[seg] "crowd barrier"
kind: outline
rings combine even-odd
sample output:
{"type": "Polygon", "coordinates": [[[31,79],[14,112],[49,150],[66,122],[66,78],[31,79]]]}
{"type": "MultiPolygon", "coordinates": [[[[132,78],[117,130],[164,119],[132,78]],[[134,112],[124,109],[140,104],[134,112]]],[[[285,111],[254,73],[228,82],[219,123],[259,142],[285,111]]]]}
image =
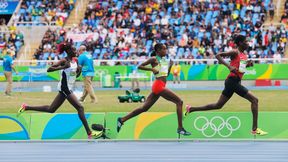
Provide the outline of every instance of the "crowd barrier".
{"type": "MultiPolygon", "coordinates": [[[[14,114],[0,114],[0,140],[33,140],[66,139],[88,139],[84,128],[76,113],[70,114],[27,113],[18,117],[14,114]]],[[[116,132],[116,124],[117,118],[128,113],[114,113],[87,113],[86,117],[90,125],[95,123],[104,125],[107,130],[105,131],[106,139],[134,140],[149,139],[178,139],[177,128],[177,117],[176,113],[168,112],[150,112],[144,113],[126,122],[119,133],[116,132]]],[[[183,121],[184,126],[187,130],[192,132],[192,136],[181,136],[180,139],[255,139],[254,135],[251,134],[252,116],[251,112],[200,112],[198,113],[192,113],[185,117],[183,121]]],[[[288,129],[283,123],[288,123],[288,112],[260,112],[258,126],[269,133],[268,135],[255,137],[260,139],[288,139],[288,129]]]]}
{"type": "MultiPolygon", "coordinates": [[[[229,71],[225,66],[216,64],[215,65],[198,64],[200,65],[181,65],[180,79],[183,81],[194,81],[221,80],[225,80],[229,72],[229,71]]],[[[254,67],[248,68],[243,78],[245,80],[267,79],[274,80],[288,80],[288,75],[287,71],[288,67],[288,64],[255,64],[254,67]]],[[[48,65],[41,65],[37,66],[16,66],[17,71],[20,71],[19,75],[13,74],[13,81],[58,81],[60,77],[59,71],[52,72],[48,73],[46,72],[48,65]]],[[[132,66],[95,66],[95,72],[94,81],[104,81],[100,78],[108,75],[110,80],[106,82],[111,82],[117,79],[123,81],[130,81],[133,68],[132,66]]],[[[147,81],[151,80],[151,71],[144,71],[138,70],[139,74],[141,74],[141,80],[145,80],[147,81]]],[[[4,68],[0,67],[0,81],[5,81],[3,74],[3,69],[4,68]]],[[[172,80],[173,78],[172,74],[168,75],[168,80],[172,80]]],[[[77,80],[82,80],[81,75],[77,80]]]]}

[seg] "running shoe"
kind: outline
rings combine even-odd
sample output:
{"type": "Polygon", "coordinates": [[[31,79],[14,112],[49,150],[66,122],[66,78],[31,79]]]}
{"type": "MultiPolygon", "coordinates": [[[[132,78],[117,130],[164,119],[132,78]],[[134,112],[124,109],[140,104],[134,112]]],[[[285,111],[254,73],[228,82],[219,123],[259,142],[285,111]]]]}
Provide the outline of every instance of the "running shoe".
{"type": "Polygon", "coordinates": [[[251,132],[252,134],[257,135],[264,136],[262,135],[266,135],[269,133],[262,130],[259,128],[257,128],[257,129],[253,131],[253,129],[251,132]]]}
{"type": "Polygon", "coordinates": [[[118,118],[117,119],[117,132],[119,132],[121,128],[123,125],[123,124],[120,117],[118,118]]]}
{"type": "Polygon", "coordinates": [[[92,132],[88,135],[88,139],[95,139],[99,138],[103,135],[103,131],[90,131],[92,132]]]}
{"type": "Polygon", "coordinates": [[[22,103],[21,106],[18,111],[17,116],[17,117],[21,115],[23,112],[24,114],[24,112],[26,109],[27,104],[26,103],[22,103]]]}
{"type": "Polygon", "coordinates": [[[192,134],[191,133],[187,131],[183,128],[179,129],[177,129],[177,133],[180,135],[188,136],[192,134]]]}

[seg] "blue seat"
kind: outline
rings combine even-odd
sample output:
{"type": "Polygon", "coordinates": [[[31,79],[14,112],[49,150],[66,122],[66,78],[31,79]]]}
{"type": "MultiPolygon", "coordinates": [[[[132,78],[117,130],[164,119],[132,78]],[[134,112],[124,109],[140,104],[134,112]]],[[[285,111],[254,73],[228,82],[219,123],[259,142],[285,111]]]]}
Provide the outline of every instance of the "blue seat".
{"type": "Polygon", "coordinates": [[[98,59],[98,54],[97,53],[93,53],[92,57],[94,58],[92,59],[98,59]]]}
{"type": "Polygon", "coordinates": [[[187,14],[185,14],[184,21],[184,22],[189,23],[191,20],[191,15],[187,14]]]}
{"type": "Polygon", "coordinates": [[[184,48],[180,47],[179,47],[177,52],[177,56],[183,56],[184,52],[185,52],[184,48]]]}
{"type": "Polygon", "coordinates": [[[206,32],[205,34],[208,39],[210,39],[211,35],[211,33],[210,32],[206,32]]]}
{"type": "Polygon", "coordinates": [[[213,11],[213,18],[215,18],[219,16],[220,12],[221,11],[213,11]]]}
{"type": "Polygon", "coordinates": [[[101,52],[101,50],[97,48],[94,50],[94,54],[100,54],[101,52]]]}
{"type": "Polygon", "coordinates": [[[186,26],[182,25],[180,27],[180,32],[178,33],[183,34],[186,28],[186,26]]]}
{"type": "Polygon", "coordinates": [[[147,40],[146,42],[146,46],[151,46],[153,42],[152,40],[147,40]]]}
{"type": "Polygon", "coordinates": [[[122,7],[122,3],[124,3],[122,1],[118,1],[116,5],[116,6],[118,9],[119,11],[122,7]]]}
{"type": "Polygon", "coordinates": [[[243,18],[245,17],[245,14],[247,10],[246,6],[243,6],[240,12],[240,17],[243,18]]]}
{"type": "Polygon", "coordinates": [[[193,48],[192,53],[193,56],[196,57],[198,52],[198,48],[193,48]]]}
{"type": "Polygon", "coordinates": [[[164,39],[160,41],[160,43],[165,44],[166,43],[166,39],[165,41],[164,39]]]}

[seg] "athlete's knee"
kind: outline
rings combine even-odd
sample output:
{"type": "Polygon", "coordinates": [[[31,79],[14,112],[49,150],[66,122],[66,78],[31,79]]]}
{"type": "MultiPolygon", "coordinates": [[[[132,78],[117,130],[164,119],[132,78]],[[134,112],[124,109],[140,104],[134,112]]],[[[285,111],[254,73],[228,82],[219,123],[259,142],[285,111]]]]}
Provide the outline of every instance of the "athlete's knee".
{"type": "Polygon", "coordinates": [[[216,103],[215,105],[214,103],[214,107],[215,109],[219,109],[223,108],[224,104],[220,103],[216,103]]]}
{"type": "Polygon", "coordinates": [[[257,104],[258,106],[259,99],[257,97],[253,97],[252,101],[250,102],[253,104],[257,104]]]}
{"type": "Polygon", "coordinates": [[[182,108],[183,104],[183,100],[179,99],[176,103],[176,105],[181,106],[182,108]]]}
{"type": "Polygon", "coordinates": [[[77,111],[80,113],[84,112],[84,108],[81,104],[81,106],[77,107],[77,111]]]}
{"type": "Polygon", "coordinates": [[[143,112],[147,112],[149,108],[145,107],[143,107],[139,109],[141,110],[139,111],[143,112]]]}
{"type": "Polygon", "coordinates": [[[49,113],[55,113],[56,111],[56,109],[52,107],[49,107],[47,111],[49,113]]]}

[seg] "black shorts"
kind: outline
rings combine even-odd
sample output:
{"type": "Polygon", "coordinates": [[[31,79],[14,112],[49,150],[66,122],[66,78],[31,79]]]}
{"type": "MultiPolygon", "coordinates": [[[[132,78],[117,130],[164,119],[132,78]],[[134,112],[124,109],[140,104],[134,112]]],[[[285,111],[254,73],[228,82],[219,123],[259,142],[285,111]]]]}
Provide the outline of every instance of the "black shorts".
{"type": "Polygon", "coordinates": [[[62,90],[58,92],[64,97],[67,98],[72,92],[73,91],[67,90],[62,90]]]}
{"type": "Polygon", "coordinates": [[[241,85],[241,81],[240,78],[232,77],[230,77],[225,80],[225,87],[223,91],[222,92],[223,95],[229,98],[231,98],[234,92],[240,96],[243,97],[248,93],[248,89],[241,85]]]}

